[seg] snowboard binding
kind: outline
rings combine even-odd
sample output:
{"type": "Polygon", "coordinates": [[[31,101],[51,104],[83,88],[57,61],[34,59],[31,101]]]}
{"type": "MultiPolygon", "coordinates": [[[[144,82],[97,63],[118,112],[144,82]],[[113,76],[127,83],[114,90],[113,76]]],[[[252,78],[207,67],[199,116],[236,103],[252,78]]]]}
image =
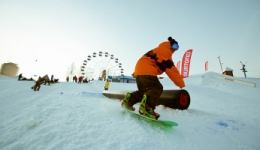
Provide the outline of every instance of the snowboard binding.
{"type": "Polygon", "coordinates": [[[135,108],[128,105],[128,102],[131,96],[131,94],[129,93],[127,93],[123,100],[122,99],[121,106],[131,111],[135,111],[135,108]]]}
{"type": "Polygon", "coordinates": [[[154,112],[154,110],[146,104],[147,98],[146,94],[144,94],[141,102],[139,108],[139,113],[144,116],[157,120],[160,116],[158,113],[154,112]]]}

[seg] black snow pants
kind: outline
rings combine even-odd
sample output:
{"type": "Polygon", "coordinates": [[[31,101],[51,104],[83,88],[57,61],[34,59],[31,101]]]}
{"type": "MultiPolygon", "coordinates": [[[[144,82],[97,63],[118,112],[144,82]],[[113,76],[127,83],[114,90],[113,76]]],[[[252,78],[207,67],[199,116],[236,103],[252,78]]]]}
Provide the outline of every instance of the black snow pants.
{"type": "Polygon", "coordinates": [[[128,103],[129,106],[133,106],[135,104],[139,102],[141,102],[143,95],[145,94],[147,95],[147,99],[146,104],[148,104],[151,108],[155,109],[157,100],[161,95],[163,91],[163,87],[159,80],[157,76],[140,75],[136,77],[136,80],[138,91],[135,91],[131,93],[131,96],[128,103]]]}

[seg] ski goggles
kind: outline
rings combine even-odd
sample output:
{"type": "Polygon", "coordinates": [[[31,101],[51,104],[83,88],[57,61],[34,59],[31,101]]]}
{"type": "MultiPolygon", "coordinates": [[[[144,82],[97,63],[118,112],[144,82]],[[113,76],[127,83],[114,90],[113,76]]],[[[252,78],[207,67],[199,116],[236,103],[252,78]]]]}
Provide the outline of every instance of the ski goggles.
{"type": "Polygon", "coordinates": [[[173,43],[171,47],[174,49],[178,50],[179,49],[179,45],[177,43],[173,43]]]}

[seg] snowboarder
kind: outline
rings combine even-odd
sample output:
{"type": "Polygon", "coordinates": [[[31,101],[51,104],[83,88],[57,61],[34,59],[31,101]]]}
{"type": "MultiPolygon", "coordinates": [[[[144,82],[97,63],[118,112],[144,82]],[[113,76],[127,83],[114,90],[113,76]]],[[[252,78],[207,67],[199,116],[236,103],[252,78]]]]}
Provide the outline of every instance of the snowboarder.
{"type": "Polygon", "coordinates": [[[153,49],[149,51],[140,58],[137,63],[134,71],[133,75],[136,79],[137,86],[138,90],[131,93],[127,93],[122,102],[122,106],[129,110],[133,111],[136,109],[132,106],[140,101],[139,112],[140,114],[149,117],[153,119],[157,119],[161,116],[154,111],[157,104],[156,102],[161,95],[163,91],[163,87],[159,80],[157,76],[165,72],[168,76],[177,86],[181,88],[185,87],[184,81],[179,72],[175,66],[172,60],[172,55],[175,51],[179,49],[179,46],[177,41],[171,37],[169,37],[167,41],[161,43],[158,47],[153,49]]]}
{"type": "Polygon", "coordinates": [[[50,85],[50,81],[48,75],[43,76],[42,79],[44,80],[44,84],[45,86],[47,82],[49,86],[50,85]]]}
{"type": "Polygon", "coordinates": [[[40,85],[45,82],[44,78],[39,77],[35,84],[32,88],[32,90],[33,88],[35,92],[36,90],[39,91],[41,86],[40,85]]]}

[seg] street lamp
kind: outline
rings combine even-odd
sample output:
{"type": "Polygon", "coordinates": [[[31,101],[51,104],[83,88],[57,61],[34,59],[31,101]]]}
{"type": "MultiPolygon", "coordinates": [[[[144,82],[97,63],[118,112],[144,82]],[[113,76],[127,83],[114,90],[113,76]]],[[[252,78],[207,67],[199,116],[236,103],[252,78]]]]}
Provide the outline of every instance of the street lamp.
{"type": "Polygon", "coordinates": [[[34,78],[35,77],[38,75],[35,75],[35,69],[37,61],[36,59],[35,62],[32,74],[34,78]]]}

